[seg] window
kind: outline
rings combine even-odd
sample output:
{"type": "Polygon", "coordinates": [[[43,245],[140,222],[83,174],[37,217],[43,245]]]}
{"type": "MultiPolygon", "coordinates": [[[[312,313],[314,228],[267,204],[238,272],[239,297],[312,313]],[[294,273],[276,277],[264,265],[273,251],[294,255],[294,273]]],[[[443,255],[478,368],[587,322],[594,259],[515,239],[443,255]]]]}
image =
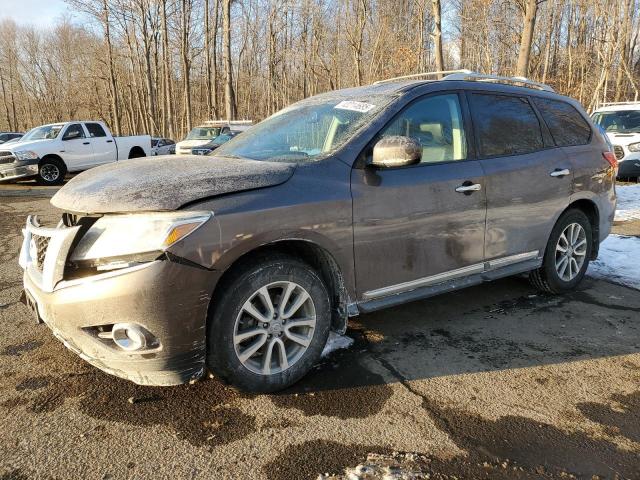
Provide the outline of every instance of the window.
{"type": "Polygon", "coordinates": [[[94,123],[86,123],[85,125],[89,133],[89,136],[93,138],[98,137],[106,137],[106,134],[104,130],[100,124],[94,123]]]}
{"type": "Polygon", "coordinates": [[[66,130],[62,139],[63,140],[69,140],[82,138],[86,137],[83,130],[81,124],[71,124],[66,130]]]}
{"type": "Polygon", "coordinates": [[[486,157],[523,154],[541,150],[544,146],[540,125],[537,116],[526,98],[492,94],[472,94],[471,99],[474,121],[477,126],[481,156],[486,157]]]}
{"type": "Polygon", "coordinates": [[[412,104],[403,111],[383,130],[381,137],[392,136],[406,136],[411,137],[419,141],[423,149],[421,163],[432,163],[457,160],[464,160],[466,156],[466,141],[458,94],[444,94],[424,98],[412,104]]]}
{"type": "Polygon", "coordinates": [[[594,122],[601,127],[607,132],[624,133],[640,133],[640,110],[619,110],[615,111],[611,111],[597,112],[592,115],[594,122]]]}
{"type": "Polygon", "coordinates": [[[534,98],[534,102],[539,110],[553,137],[555,142],[559,146],[568,146],[583,145],[588,143],[591,135],[591,129],[589,125],[574,107],[567,103],[562,101],[538,98],[534,98]]]}

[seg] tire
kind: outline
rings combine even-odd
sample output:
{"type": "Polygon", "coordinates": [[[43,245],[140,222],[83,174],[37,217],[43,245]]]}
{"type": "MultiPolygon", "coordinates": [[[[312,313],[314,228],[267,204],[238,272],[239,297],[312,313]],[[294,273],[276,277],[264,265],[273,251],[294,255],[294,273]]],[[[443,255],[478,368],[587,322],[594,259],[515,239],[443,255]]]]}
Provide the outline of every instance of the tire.
{"type": "Polygon", "coordinates": [[[41,185],[45,185],[49,186],[62,184],[66,174],[66,167],[62,161],[58,159],[45,157],[39,164],[37,179],[37,182],[41,185]]]}
{"type": "Polygon", "coordinates": [[[210,315],[207,336],[208,349],[207,358],[208,368],[226,382],[242,390],[253,392],[272,392],[283,389],[296,383],[316,364],[327,341],[331,323],[330,301],[326,286],[316,272],[308,265],[292,257],[281,255],[272,255],[240,267],[221,287],[221,293],[214,297],[213,311],[210,315]],[[283,311],[279,308],[281,298],[285,296],[289,290],[283,311]],[[262,300],[268,295],[273,308],[269,310],[268,303],[262,300]],[[296,310],[291,312],[299,301],[305,300],[296,310]],[[315,325],[311,325],[311,318],[315,318],[315,325]]]}
{"type": "Polygon", "coordinates": [[[140,158],[145,157],[144,151],[136,147],[137,148],[133,148],[130,152],[128,159],[140,158]]]}
{"type": "Polygon", "coordinates": [[[592,226],[586,215],[581,210],[573,209],[564,213],[559,219],[553,229],[546,247],[542,266],[538,269],[531,272],[529,278],[533,286],[544,292],[558,294],[574,290],[581,281],[586,273],[593,248],[592,226]],[[564,239],[571,240],[572,233],[576,236],[576,240],[566,243],[564,239]],[[567,247],[568,256],[560,250],[567,247]]]}

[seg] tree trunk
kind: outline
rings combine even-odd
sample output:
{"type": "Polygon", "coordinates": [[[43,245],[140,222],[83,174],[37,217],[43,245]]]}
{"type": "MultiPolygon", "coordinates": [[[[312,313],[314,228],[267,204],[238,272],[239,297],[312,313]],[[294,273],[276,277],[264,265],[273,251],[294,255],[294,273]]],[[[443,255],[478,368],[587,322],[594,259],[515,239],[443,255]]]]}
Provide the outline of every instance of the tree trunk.
{"type": "MultiPolygon", "coordinates": [[[[436,70],[441,71],[445,71],[443,55],[442,37],[441,16],[441,0],[432,0],[432,11],[434,22],[434,28],[433,33],[435,53],[436,70]]],[[[441,78],[440,74],[437,78],[441,78]]]]}
{"type": "Polygon", "coordinates": [[[231,16],[230,14],[231,0],[223,0],[223,42],[225,73],[225,107],[227,120],[231,120],[235,118],[236,113],[235,96],[233,86],[231,48],[231,16]]]}
{"type": "Polygon", "coordinates": [[[521,37],[516,73],[516,76],[527,77],[528,75],[530,55],[537,13],[538,0],[526,0],[523,18],[523,31],[521,37]]]}

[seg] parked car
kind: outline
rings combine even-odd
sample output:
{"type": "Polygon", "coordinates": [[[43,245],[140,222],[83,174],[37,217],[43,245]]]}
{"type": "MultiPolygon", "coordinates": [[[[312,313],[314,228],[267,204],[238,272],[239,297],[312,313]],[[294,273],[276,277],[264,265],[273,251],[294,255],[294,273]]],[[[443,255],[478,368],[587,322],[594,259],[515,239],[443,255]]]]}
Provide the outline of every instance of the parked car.
{"type": "Polygon", "coordinates": [[[251,127],[254,123],[248,120],[234,121],[215,120],[207,122],[192,129],[184,140],[176,144],[176,154],[181,155],[191,155],[193,148],[201,147],[209,143],[222,134],[226,134],[232,132],[241,132],[251,127]]]}
{"type": "Polygon", "coordinates": [[[610,231],[615,209],[616,158],[577,101],[554,93],[550,87],[521,79],[485,76],[463,71],[436,81],[402,79],[315,96],[286,108],[217,149],[214,156],[155,157],[95,168],[71,179],[50,201],[64,213],[56,228],[41,226],[35,216],[27,219],[20,259],[24,274],[25,300],[38,320],[43,320],[68,347],[99,368],[141,384],[173,385],[199,378],[208,369],[240,389],[265,392],[282,389],[302,378],[319,359],[331,330],[344,333],[348,317],[527,271],[534,286],[545,292],[560,294],[576,288],[610,231]]]}
{"type": "Polygon", "coordinates": [[[622,102],[618,103],[604,103],[592,113],[592,118],[595,123],[603,128],[613,146],[616,157],[619,163],[618,178],[640,177],[640,102],[622,102]]]}
{"type": "Polygon", "coordinates": [[[218,135],[215,139],[204,145],[200,147],[194,147],[192,150],[192,154],[197,155],[211,155],[213,151],[236,136],[238,134],[235,132],[230,132],[218,135]]]}
{"type": "Polygon", "coordinates": [[[175,143],[173,140],[165,138],[160,138],[152,137],[151,140],[151,147],[152,155],[156,156],[160,155],[175,154],[175,143]]]}
{"type": "Polygon", "coordinates": [[[62,183],[67,172],[76,172],[120,160],[148,156],[151,152],[151,139],[149,135],[114,137],[103,122],[95,121],[88,122],[74,121],[62,123],[50,124],[34,128],[25,134],[18,143],[0,147],[0,181],[34,177],[43,185],[56,185],[62,183]]]}
{"type": "Polygon", "coordinates": [[[3,144],[9,141],[16,141],[20,139],[24,134],[25,133],[15,132],[0,132],[0,144],[3,144]]]}

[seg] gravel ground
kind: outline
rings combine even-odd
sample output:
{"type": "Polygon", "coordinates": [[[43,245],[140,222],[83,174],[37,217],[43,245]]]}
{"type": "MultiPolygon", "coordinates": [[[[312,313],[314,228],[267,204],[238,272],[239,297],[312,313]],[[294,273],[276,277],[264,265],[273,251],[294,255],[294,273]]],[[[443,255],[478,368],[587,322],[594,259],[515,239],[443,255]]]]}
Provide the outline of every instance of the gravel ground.
{"type": "MultiPolygon", "coordinates": [[[[640,478],[640,292],[600,280],[586,279],[577,292],[559,298],[536,293],[523,278],[512,278],[356,318],[347,333],[356,341],[350,349],[334,352],[296,387],[276,395],[248,395],[235,392],[211,378],[188,386],[165,388],[140,387],[96,370],[65,349],[43,325],[36,326],[18,300],[21,289],[21,273],[17,263],[20,229],[28,212],[40,213],[45,220],[55,221],[57,216],[46,199],[7,197],[0,199],[0,478],[83,478],[87,479],[164,478],[312,479],[322,476],[361,478],[426,478],[613,478],[640,478]]],[[[626,234],[639,227],[625,224],[626,234]]]]}

